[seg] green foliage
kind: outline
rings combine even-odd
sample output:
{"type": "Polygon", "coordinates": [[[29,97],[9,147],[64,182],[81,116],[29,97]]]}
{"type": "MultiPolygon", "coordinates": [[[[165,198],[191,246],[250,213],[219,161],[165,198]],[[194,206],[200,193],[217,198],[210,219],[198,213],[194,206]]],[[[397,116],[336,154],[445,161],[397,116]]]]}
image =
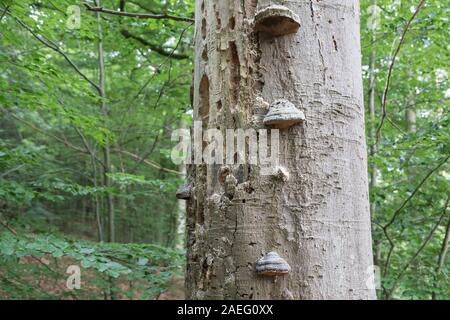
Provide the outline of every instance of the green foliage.
{"type": "Polygon", "coordinates": [[[184,252],[177,250],[167,249],[156,245],[140,244],[131,244],[101,243],[72,239],[67,239],[48,234],[32,234],[16,235],[10,232],[2,232],[0,236],[0,297],[12,299],[22,298],[35,299],[43,298],[50,299],[70,298],[81,299],[102,299],[104,295],[111,295],[115,298],[130,298],[153,299],[165,291],[173,277],[182,275],[182,266],[184,262],[184,252]],[[81,269],[81,286],[79,290],[72,291],[67,288],[65,282],[69,275],[65,273],[68,265],[78,265],[81,269]],[[30,278],[46,280],[46,285],[41,287],[37,284],[32,291],[28,289],[32,287],[30,278]]]}
{"type": "MultiPolygon", "coordinates": [[[[369,158],[369,167],[378,171],[376,185],[370,189],[371,204],[376,207],[373,217],[373,233],[376,262],[381,268],[382,278],[382,289],[378,291],[380,298],[429,299],[434,295],[440,299],[448,299],[450,295],[448,274],[450,265],[446,262],[437,275],[438,260],[449,219],[445,206],[448,195],[449,170],[448,161],[443,164],[450,154],[449,144],[450,138],[448,75],[449,56],[448,51],[448,8],[440,1],[426,1],[408,30],[395,62],[386,104],[386,117],[382,127],[377,152],[369,158]],[[411,112],[417,117],[415,128],[410,128],[405,112],[411,112]],[[425,241],[442,214],[443,219],[429,241],[425,241]],[[411,263],[411,260],[425,242],[425,246],[411,263]],[[392,224],[386,230],[382,228],[392,220],[392,224]]],[[[374,71],[376,99],[376,120],[373,124],[367,116],[368,145],[376,144],[376,136],[370,136],[370,128],[380,129],[382,114],[382,99],[387,80],[389,67],[407,21],[415,11],[418,1],[383,1],[376,1],[381,10],[380,27],[373,31],[366,27],[371,12],[368,8],[372,1],[365,2],[362,7],[362,43],[365,80],[369,77],[369,56],[375,55],[375,67],[374,71]]]]}
{"type": "MultiPolygon", "coordinates": [[[[179,213],[174,193],[181,181],[178,176],[157,167],[178,170],[170,159],[170,133],[184,122],[189,122],[189,94],[193,68],[191,56],[193,29],[190,23],[164,19],[158,20],[102,15],[100,19],[82,5],[83,1],[0,0],[0,209],[0,221],[15,221],[20,230],[19,237],[7,232],[0,234],[0,296],[10,298],[98,298],[116,296],[131,298],[150,298],[158,295],[182,263],[180,252],[140,243],[152,243],[171,248],[180,243],[177,233],[179,213]],[[66,276],[65,269],[69,263],[82,265],[91,286],[77,292],[55,289],[66,276]],[[103,51],[105,62],[106,97],[102,98],[90,82],[99,83],[98,26],[102,27],[103,51]],[[103,231],[103,239],[107,239],[109,219],[107,195],[113,195],[116,238],[117,244],[93,243],[103,231]],[[80,29],[68,27],[68,8],[76,4],[81,8],[80,29]],[[109,146],[111,167],[105,171],[104,149],[109,146]],[[51,260],[51,271],[30,256],[51,260]],[[52,284],[51,289],[37,286],[36,280],[52,284]],[[133,290],[123,290],[126,280],[133,284],[133,290]],[[100,109],[102,101],[109,107],[106,114],[100,109]],[[71,234],[70,238],[50,234],[71,234]]],[[[427,1],[411,24],[395,61],[387,97],[386,116],[383,121],[381,108],[390,65],[402,33],[418,2],[411,0],[376,0],[380,10],[380,26],[375,31],[367,27],[373,1],[361,1],[361,37],[365,88],[367,94],[370,71],[375,79],[375,121],[367,116],[368,146],[377,145],[377,152],[369,156],[369,168],[379,174],[370,191],[371,198],[375,263],[381,267],[382,287],[378,292],[380,298],[419,299],[450,299],[448,257],[438,271],[438,258],[441,253],[449,219],[445,206],[448,196],[449,166],[445,160],[450,153],[448,64],[448,5],[442,1],[427,1]],[[417,117],[414,130],[405,115],[408,110],[417,117]],[[369,70],[369,59],[375,56],[375,70],[369,70]],[[371,133],[380,128],[379,139],[371,133]]],[[[126,2],[126,11],[164,13],[193,18],[194,1],[135,0],[126,2]]],[[[119,1],[103,0],[102,7],[118,10],[119,1]]]]}
{"type": "MultiPolygon", "coordinates": [[[[159,52],[190,57],[190,37],[193,29],[189,23],[166,20],[145,20],[107,15],[98,20],[96,14],[85,10],[82,2],[67,0],[55,2],[37,1],[5,1],[0,1],[1,22],[0,49],[0,63],[5,66],[0,73],[0,169],[0,206],[7,217],[18,218],[25,212],[33,212],[65,232],[73,234],[88,234],[92,238],[98,237],[98,212],[105,239],[109,225],[106,201],[107,192],[114,195],[117,242],[152,242],[170,246],[175,246],[176,220],[179,214],[174,192],[181,181],[176,175],[162,171],[139,158],[169,169],[178,170],[170,159],[170,132],[177,128],[189,105],[189,90],[192,68],[191,59],[174,59],[159,52]],[[90,82],[99,84],[98,42],[99,23],[103,30],[103,53],[105,62],[106,98],[102,98],[90,82]],[[81,8],[80,29],[69,28],[67,10],[72,4],[81,8]],[[104,147],[110,145],[111,168],[105,172],[104,147]],[[109,110],[106,116],[99,105],[104,100],[109,110]],[[105,177],[111,178],[113,185],[106,186],[105,177]],[[131,34],[144,41],[134,39],[126,34],[131,34]],[[76,222],[67,224],[67,218],[76,222]]],[[[193,15],[193,2],[171,1],[164,3],[141,1],[127,2],[127,11],[154,10],[188,17],[193,15]]],[[[102,7],[116,8],[118,1],[102,1],[102,7]]]]}
{"type": "MultiPolygon", "coordinates": [[[[5,67],[0,69],[0,221],[15,221],[20,228],[20,236],[1,233],[0,294],[10,298],[75,298],[99,298],[115,296],[146,299],[157,296],[182,263],[181,252],[157,246],[173,247],[181,242],[176,233],[179,213],[174,193],[181,180],[177,175],[159,170],[158,166],[176,171],[177,167],[170,161],[170,134],[179,124],[189,106],[189,89],[192,71],[191,59],[175,59],[175,55],[189,57],[192,30],[189,23],[166,20],[144,20],[106,15],[101,18],[85,9],[82,1],[69,0],[53,1],[19,1],[0,0],[0,63],[5,67]],[[45,285],[66,277],[63,264],[68,262],[81,265],[87,274],[86,287],[79,292],[69,292],[37,286],[35,281],[41,279],[45,285]],[[103,239],[107,239],[110,222],[107,203],[107,194],[113,195],[116,243],[97,243],[75,239],[99,239],[102,230],[103,239]],[[93,84],[99,85],[100,70],[98,40],[102,36],[105,67],[106,97],[102,98],[93,84]],[[80,28],[71,28],[68,23],[71,4],[81,8],[80,28]],[[40,263],[28,263],[31,256],[50,259],[53,273],[40,263]],[[109,146],[111,168],[105,169],[104,149],[109,146]],[[100,108],[103,101],[108,106],[107,114],[100,108]],[[73,235],[71,239],[49,234],[73,235]],[[127,37],[124,30],[142,40],[127,37]],[[104,183],[109,177],[111,185],[104,183]],[[99,34],[99,25],[104,32],[99,34]]],[[[153,11],[189,17],[193,15],[193,1],[154,1],[128,1],[126,9],[130,11],[153,11]]],[[[104,0],[101,6],[116,9],[119,2],[104,0]]]]}

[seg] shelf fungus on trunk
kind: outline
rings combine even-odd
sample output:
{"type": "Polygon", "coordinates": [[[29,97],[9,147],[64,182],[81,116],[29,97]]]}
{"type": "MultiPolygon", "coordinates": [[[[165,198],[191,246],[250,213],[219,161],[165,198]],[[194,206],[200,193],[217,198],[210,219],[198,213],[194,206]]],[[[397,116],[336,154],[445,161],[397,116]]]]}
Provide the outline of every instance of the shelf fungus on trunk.
{"type": "Polygon", "coordinates": [[[286,7],[281,5],[271,5],[267,7],[262,9],[256,13],[255,17],[254,30],[258,32],[262,32],[271,35],[275,37],[283,36],[289,34],[296,33],[300,26],[300,20],[298,16],[293,11],[286,7]]]}
{"type": "Polygon", "coordinates": [[[224,185],[225,193],[224,193],[229,199],[233,199],[234,196],[236,191],[236,187],[238,183],[237,179],[231,174],[228,174],[226,177],[224,185]]]}
{"type": "Polygon", "coordinates": [[[264,276],[274,277],[286,274],[290,272],[291,268],[288,263],[275,252],[270,252],[261,258],[256,262],[256,270],[257,274],[264,276]]]}
{"type": "Polygon", "coordinates": [[[285,167],[279,166],[275,166],[273,169],[272,176],[276,179],[285,182],[289,181],[290,176],[289,172],[285,167]]]}
{"type": "Polygon", "coordinates": [[[188,200],[191,198],[192,192],[192,184],[184,184],[177,189],[176,194],[176,198],[179,199],[184,200],[188,200]]]}
{"type": "Polygon", "coordinates": [[[269,111],[264,118],[263,122],[266,126],[270,126],[276,128],[283,129],[305,121],[305,117],[304,113],[296,108],[293,103],[289,101],[284,99],[280,99],[272,103],[269,109],[269,111]]]}

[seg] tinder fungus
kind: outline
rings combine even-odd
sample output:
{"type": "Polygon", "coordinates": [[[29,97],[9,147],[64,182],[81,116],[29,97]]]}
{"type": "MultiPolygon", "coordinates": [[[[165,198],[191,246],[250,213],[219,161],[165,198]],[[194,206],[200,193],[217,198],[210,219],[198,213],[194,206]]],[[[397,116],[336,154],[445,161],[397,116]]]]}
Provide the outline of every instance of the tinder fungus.
{"type": "Polygon", "coordinates": [[[192,190],[192,185],[190,184],[187,184],[180,186],[176,192],[176,195],[177,199],[186,200],[190,199],[192,190]]]}
{"type": "Polygon", "coordinates": [[[305,120],[305,116],[303,112],[297,109],[294,104],[284,99],[279,100],[271,104],[269,111],[266,115],[263,121],[265,125],[280,129],[287,128],[294,125],[302,122],[305,120]]]}
{"type": "Polygon", "coordinates": [[[256,262],[256,270],[257,274],[265,276],[269,276],[273,277],[275,276],[284,275],[290,272],[291,268],[288,263],[275,252],[269,252],[261,258],[256,262]]]}
{"type": "Polygon", "coordinates": [[[268,34],[277,37],[289,34],[296,33],[300,26],[300,20],[298,16],[291,10],[285,6],[277,5],[271,5],[257,12],[255,18],[254,31],[260,32],[268,34]]]}

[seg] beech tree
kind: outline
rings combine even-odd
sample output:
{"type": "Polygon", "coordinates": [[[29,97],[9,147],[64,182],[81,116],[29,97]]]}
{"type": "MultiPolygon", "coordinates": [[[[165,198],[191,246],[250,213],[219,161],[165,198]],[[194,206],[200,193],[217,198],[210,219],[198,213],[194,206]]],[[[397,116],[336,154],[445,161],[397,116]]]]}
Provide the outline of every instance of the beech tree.
{"type": "Polygon", "coordinates": [[[375,299],[375,291],[371,285],[373,265],[369,206],[359,28],[359,1],[279,1],[215,1],[197,0],[195,16],[195,70],[193,88],[194,120],[201,121],[204,129],[217,128],[225,135],[225,129],[265,129],[264,116],[275,101],[290,101],[306,120],[280,129],[279,163],[284,176],[261,174],[260,166],[247,163],[230,165],[212,164],[190,165],[188,172],[192,192],[187,204],[188,251],[186,284],[187,296],[193,299],[375,299]],[[263,256],[270,259],[274,257],[290,266],[279,273],[257,274],[257,264],[263,256]]]}

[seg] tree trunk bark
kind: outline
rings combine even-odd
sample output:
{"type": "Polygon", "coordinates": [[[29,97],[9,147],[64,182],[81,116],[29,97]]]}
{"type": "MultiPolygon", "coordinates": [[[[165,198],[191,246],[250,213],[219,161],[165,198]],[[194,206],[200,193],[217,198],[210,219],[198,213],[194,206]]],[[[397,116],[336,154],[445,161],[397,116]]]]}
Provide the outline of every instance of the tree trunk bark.
{"type": "MultiPolygon", "coordinates": [[[[101,98],[101,110],[106,121],[109,114],[109,110],[106,104],[105,77],[103,42],[103,33],[101,25],[101,18],[100,13],[97,13],[98,33],[98,51],[99,73],[99,84],[100,90],[99,94],[101,98]]],[[[106,206],[108,213],[109,236],[108,238],[109,242],[115,242],[115,219],[114,198],[112,193],[108,190],[106,198],[106,206]]],[[[112,173],[112,168],[110,146],[110,141],[105,141],[103,148],[103,155],[104,167],[103,178],[104,186],[109,189],[112,186],[111,179],[108,174],[112,173]]],[[[101,0],[97,0],[97,5],[101,7],[101,0]]]]}
{"type": "Polygon", "coordinates": [[[281,98],[289,100],[306,114],[306,123],[280,130],[280,163],[289,173],[289,181],[274,180],[272,176],[262,175],[257,165],[231,165],[230,171],[237,181],[236,189],[232,197],[224,197],[224,179],[220,174],[227,171],[219,165],[191,165],[188,172],[194,187],[193,195],[187,203],[188,254],[186,285],[187,297],[194,299],[374,299],[376,294],[370,283],[373,262],[372,258],[366,150],[364,135],[364,114],[360,57],[359,4],[357,0],[288,2],[286,6],[299,16],[300,28],[297,33],[274,37],[262,32],[254,32],[252,22],[256,12],[267,7],[271,1],[216,1],[196,0],[196,14],[194,96],[194,119],[203,121],[203,128],[219,128],[224,134],[226,129],[261,128],[259,98],[270,103],[281,98]],[[256,275],[255,262],[269,251],[275,251],[290,264],[291,270],[287,275],[274,278],[256,275]]]}

